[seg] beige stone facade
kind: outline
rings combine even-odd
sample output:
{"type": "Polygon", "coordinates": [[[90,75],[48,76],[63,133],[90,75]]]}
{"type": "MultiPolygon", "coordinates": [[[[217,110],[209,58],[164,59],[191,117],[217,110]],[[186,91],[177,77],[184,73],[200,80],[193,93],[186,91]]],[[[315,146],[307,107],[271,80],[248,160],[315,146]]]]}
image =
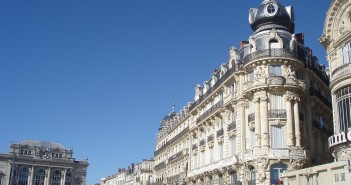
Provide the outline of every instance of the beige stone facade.
{"type": "Polygon", "coordinates": [[[351,43],[351,0],[333,0],[327,15],[323,34],[320,41],[327,51],[327,57],[329,62],[331,83],[330,85],[333,103],[333,119],[335,135],[329,138],[329,147],[333,150],[333,155],[337,161],[350,159],[351,151],[350,143],[351,137],[349,130],[351,129],[350,102],[351,90],[351,43]]]}
{"type": "Polygon", "coordinates": [[[118,173],[105,177],[101,179],[101,185],[147,185],[151,184],[153,180],[153,176],[154,160],[152,159],[148,160],[144,159],[141,163],[136,164],[132,163],[127,169],[118,169],[118,173]]]}
{"type": "Polygon", "coordinates": [[[0,154],[0,184],[3,185],[86,185],[86,177],[88,164],[88,160],[80,161],[76,161],[73,157],[73,151],[57,143],[28,140],[18,143],[10,145],[10,150],[9,154],[0,154]]]}
{"type": "Polygon", "coordinates": [[[157,137],[155,155],[155,184],[177,184],[181,183],[192,184],[241,184],[245,185],[262,184],[277,184],[281,173],[287,170],[291,171],[314,165],[330,162],[332,158],[328,149],[328,136],[332,134],[332,114],[329,81],[325,68],[304,44],[301,34],[294,34],[293,9],[289,7],[283,7],[277,0],[263,1],[259,8],[250,10],[250,23],[254,33],[246,42],[242,42],[239,49],[230,48],[228,61],[215,70],[209,80],[195,87],[195,99],[178,113],[172,112],[163,119],[157,137]]]}

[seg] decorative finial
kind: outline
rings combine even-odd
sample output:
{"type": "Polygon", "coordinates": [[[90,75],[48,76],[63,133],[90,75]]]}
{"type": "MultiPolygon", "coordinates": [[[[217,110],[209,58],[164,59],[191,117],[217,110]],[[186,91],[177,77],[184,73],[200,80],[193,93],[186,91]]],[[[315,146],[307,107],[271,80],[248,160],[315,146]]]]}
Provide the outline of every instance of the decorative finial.
{"type": "Polygon", "coordinates": [[[173,94],[172,103],[172,112],[175,112],[175,105],[174,100],[174,96],[173,94]]]}

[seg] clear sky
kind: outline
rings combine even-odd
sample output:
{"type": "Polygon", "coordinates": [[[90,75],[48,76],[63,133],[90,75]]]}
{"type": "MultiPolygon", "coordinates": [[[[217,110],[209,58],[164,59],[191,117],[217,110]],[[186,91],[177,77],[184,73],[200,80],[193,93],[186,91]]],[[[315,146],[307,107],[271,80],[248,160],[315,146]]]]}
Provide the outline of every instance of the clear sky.
{"type": "MultiPolygon", "coordinates": [[[[92,185],[103,177],[115,173],[117,168],[126,167],[133,162],[140,162],[143,158],[153,158],[156,133],[162,118],[171,111],[172,97],[174,96],[177,111],[194,98],[195,84],[203,82],[211,77],[212,71],[227,60],[230,46],[239,47],[240,41],[247,40],[252,33],[248,21],[248,12],[250,7],[258,7],[261,0],[75,0],[58,0],[54,1],[40,0],[1,0],[0,5],[0,153],[7,153],[10,143],[28,139],[58,142],[69,148],[73,148],[75,158],[81,160],[88,156],[90,165],[88,169],[87,184],[92,185]]],[[[296,13],[296,33],[305,32],[305,45],[311,47],[320,61],[325,63],[326,53],[317,40],[322,34],[325,16],[331,0],[282,0],[283,5],[293,5],[296,13]]]]}

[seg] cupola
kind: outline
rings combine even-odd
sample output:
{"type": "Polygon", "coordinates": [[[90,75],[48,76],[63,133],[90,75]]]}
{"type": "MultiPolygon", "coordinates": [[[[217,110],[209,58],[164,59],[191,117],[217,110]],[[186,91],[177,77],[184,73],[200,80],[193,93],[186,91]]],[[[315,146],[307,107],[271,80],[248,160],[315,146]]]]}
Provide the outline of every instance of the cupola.
{"type": "Polygon", "coordinates": [[[249,14],[249,22],[253,31],[257,33],[266,30],[276,29],[277,30],[283,30],[287,31],[291,33],[294,33],[294,16],[293,7],[291,6],[285,7],[281,5],[279,0],[264,0],[258,9],[254,8],[251,8],[249,14]]]}

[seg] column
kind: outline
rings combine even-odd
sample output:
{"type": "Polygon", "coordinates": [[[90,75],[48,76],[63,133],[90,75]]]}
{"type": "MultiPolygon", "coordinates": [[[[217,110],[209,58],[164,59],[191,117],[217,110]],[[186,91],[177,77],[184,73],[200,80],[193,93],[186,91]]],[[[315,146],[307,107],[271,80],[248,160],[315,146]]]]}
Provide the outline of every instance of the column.
{"type": "Polygon", "coordinates": [[[287,146],[290,147],[294,146],[294,142],[293,141],[294,137],[293,124],[292,107],[291,101],[291,97],[289,96],[287,96],[286,99],[287,100],[286,103],[287,119],[287,146]]]}
{"type": "Polygon", "coordinates": [[[301,140],[300,125],[299,114],[299,110],[298,106],[299,98],[297,97],[293,98],[295,99],[294,106],[294,115],[295,127],[295,131],[296,145],[297,147],[301,147],[301,140]]]}
{"type": "Polygon", "coordinates": [[[269,131],[268,114],[268,102],[267,104],[268,99],[267,96],[262,96],[260,100],[261,100],[260,112],[261,120],[261,128],[262,128],[261,132],[262,142],[262,146],[269,147],[269,131]]]}
{"type": "Polygon", "coordinates": [[[261,119],[260,114],[260,101],[259,97],[255,97],[254,99],[255,105],[255,127],[256,143],[256,147],[262,146],[261,145],[261,122],[260,117],[261,119]]]}
{"type": "Polygon", "coordinates": [[[35,175],[36,175],[34,169],[35,171],[34,166],[32,166],[29,180],[28,185],[32,185],[33,184],[35,175]]]}
{"type": "Polygon", "coordinates": [[[66,180],[66,177],[67,169],[63,169],[65,170],[61,170],[61,174],[62,172],[61,177],[61,184],[64,185],[66,180]]]}
{"type": "Polygon", "coordinates": [[[46,174],[45,177],[46,175],[45,181],[45,185],[50,185],[51,177],[51,168],[47,168],[49,169],[46,169],[46,174]]]}

